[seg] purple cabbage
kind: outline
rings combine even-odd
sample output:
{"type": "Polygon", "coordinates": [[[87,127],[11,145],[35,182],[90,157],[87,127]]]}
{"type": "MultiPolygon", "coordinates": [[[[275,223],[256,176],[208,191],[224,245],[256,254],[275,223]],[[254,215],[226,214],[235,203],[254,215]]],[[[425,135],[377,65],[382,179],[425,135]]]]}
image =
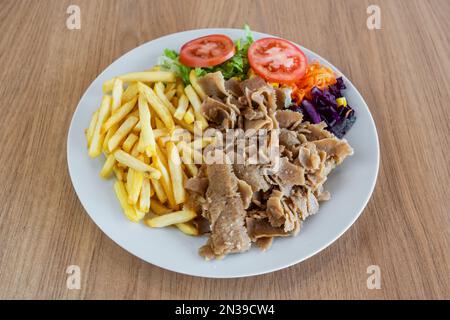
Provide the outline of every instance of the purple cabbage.
{"type": "Polygon", "coordinates": [[[309,101],[305,99],[304,99],[301,104],[302,108],[309,117],[312,123],[319,123],[321,122],[321,118],[319,114],[316,110],[315,106],[309,101]]]}
{"type": "Polygon", "coordinates": [[[295,105],[291,106],[291,110],[303,113],[305,119],[313,123],[317,123],[324,121],[327,125],[326,129],[339,138],[342,138],[352,126],[356,120],[355,112],[349,105],[345,106],[337,106],[336,98],[343,97],[341,90],[344,90],[346,87],[343,81],[342,77],[338,77],[335,85],[331,85],[323,90],[316,87],[314,87],[311,91],[312,100],[303,99],[300,105],[295,105]]]}
{"type": "Polygon", "coordinates": [[[335,80],[337,81],[334,85],[330,85],[329,88],[328,88],[332,95],[333,95],[336,97],[341,97],[343,96],[341,92],[341,90],[347,89],[345,85],[342,77],[340,77],[335,80]]]}

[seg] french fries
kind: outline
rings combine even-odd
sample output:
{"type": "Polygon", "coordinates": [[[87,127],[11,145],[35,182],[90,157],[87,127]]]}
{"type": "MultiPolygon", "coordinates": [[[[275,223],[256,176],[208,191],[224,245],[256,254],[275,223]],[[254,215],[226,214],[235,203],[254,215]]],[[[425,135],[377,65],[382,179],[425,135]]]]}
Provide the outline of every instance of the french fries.
{"type": "Polygon", "coordinates": [[[144,95],[152,108],[153,111],[155,112],[165,125],[169,131],[173,130],[175,126],[174,122],[170,113],[166,106],[163,104],[151,88],[140,82],[139,81],[138,86],[140,93],[144,95]]]}
{"type": "MultiPolygon", "coordinates": [[[[105,122],[102,128],[103,133],[107,131],[114,125],[122,121],[133,109],[136,103],[137,99],[136,97],[131,100],[120,107],[117,107],[115,113],[114,110],[116,109],[112,109],[113,113],[109,119],[105,122]]],[[[113,102],[114,104],[114,99],[113,102]]]]}
{"type": "Polygon", "coordinates": [[[111,126],[107,132],[104,138],[103,143],[102,149],[104,153],[109,154],[108,143],[110,138],[114,135],[118,128],[119,127],[118,124],[115,124],[111,126]]]}
{"type": "Polygon", "coordinates": [[[157,154],[153,157],[153,161],[156,167],[159,171],[161,173],[161,177],[160,182],[162,186],[167,197],[167,202],[168,200],[169,205],[172,209],[176,207],[177,203],[176,202],[173,194],[172,183],[170,178],[170,174],[167,167],[168,167],[167,162],[164,157],[159,147],[157,145],[157,154]]]}
{"type": "Polygon", "coordinates": [[[186,196],[183,181],[183,172],[181,166],[181,161],[178,150],[175,144],[171,140],[167,144],[168,165],[172,184],[172,188],[174,196],[175,203],[178,204],[185,202],[186,196]]]}
{"type": "Polygon", "coordinates": [[[188,85],[185,89],[185,93],[189,100],[193,108],[193,112],[196,120],[201,122],[202,129],[204,129],[208,127],[208,123],[206,119],[204,117],[201,112],[201,101],[199,97],[192,86],[193,85],[188,85]]]}
{"type": "Polygon", "coordinates": [[[189,79],[193,88],[194,88],[196,92],[202,101],[206,98],[206,94],[205,93],[198,83],[197,78],[196,72],[193,68],[190,73],[189,75],[189,79]]]}
{"type": "Polygon", "coordinates": [[[188,222],[186,223],[180,223],[176,224],[176,226],[179,230],[188,235],[193,236],[197,236],[199,235],[199,231],[198,230],[195,226],[188,222]]]}
{"type": "Polygon", "coordinates": [[[138,87],[137,83],[131,83],[123,93],[122,98],[122,103],[124,104],[126,103],[138,95],[139,91],[138,92],[138,87]]]}
{"type": "MultiPolygon", "coordinates": [[[[161,101],[166,107],[169,111],[173,111],[175,110],[174,106],[170,103],[170,99],[167,98],[164,91],[164,84],[160,82],[159,82],[155,84],[154,89],[155,92],[158,97],[161,101]]],[[[175,112],[171,112],[172,115],[175,112]]]]}
{"type": "Polygon", "coordinates": [[[183,120],[184,117],[189,105],[189,102],[187,96],[183,94],[178,100],[178,106],[174,114],[174,118],[175,118],[179,120],[183,120]]]}
{"type": "Polygon", "coordinates": [[[114,155],[110,154],[112,155],[108,155],[106,160],[100,172],[100,176],[105,179],[108,179],[111,175],[113,171],[114,166],[116,161],[114,155]]]}
{"type": "Polygon", "coordinates": [[[143,172],[134,169],[131,179],[129,193],[128,198],[128,202],[133,205],[137,203],[141,190],[143,183],[144,177],[143,172]]]}
{"type": "Polygon", "coordinates": [[[178,211],[158,216],[144,220],[144,223],[151,227],[156,228],[166,227],[167,226],[187,222],[195,218],[197,214],[193,211],[185,210],[178,211]]]}
{"type": "Polygon", "coordinates": [[[189,124],[193,123],[195,120],[194,112],[192,108],[193,107],[189,107],[189,108],[186,112],[183,117],[184,121],[189,124]]]}
{"type": "Polygon", "coordinates": [[[89,147],[89,157],[98,157],[101,153],[102,146],[104,135],[101,134],[101,129],[103,124],[108,117],[111,111],[111,98],[108,96],[104,96],[99,110],[98,116],[92,137],[91,143],[89,147]]]}
{"type": "MultiPolygon", "coordinates": [[[[141,134],[140,139],[142,151],[146,151],[145,152],[147,156],[151,156],[156,153],[156,144],[155,139],[151,125],[151,117],[147,102],[144,96],[140,94],[138,103],[139,107],[139,115],[141,123],[141,134]]],[[[139,146],[138,149],[139,151],[139,146]]]]}
{"type": "Polygon", "coordinates": [[[120,107],[122,98],[123,90],[123,81],[120,79],[115,79],[114,81],[112,95],[112,111],[114,114],[114,111],[120,107]]]}
{"type": "MultiPolygon", "coordinates": [[[[150,180],[153,187],[152,191],[153,189],[155,192],[155,194],[158,199],[161,203],[165,203],[167,201],[167,197],[163,188],[161,184],[158,180],[150,180]]],[[[152,201],[151,204],[154,203],[154,201],[152,201]]]]}
{"type": "Polygon", "coordinates": [[[146,213],[149,212],[150,208],[151,198],[151,190],[150,179],[146,178],[144,178],[142,182],[141,193],[140,191],[139,202],[139,209],[146,213]]]}
{"type": "Polygon", "coordinates": [[[129,153],[135,144],[139,139],[139,138],[136,134],[132,133],[130,133],[123,143],[122,146],[122,148],[125,152],[129,153]]]}
{"type": "Polygon", "coordinates": [[[138,214],[133,206],[128,203],[128,194],[122,181],[116,181],[114,185],[114,189],[117,197],[126,217],[130,220],[134,222],[138,222],[142,219],[138,214]]]}
{"type": "Polygon", "coordinates": [[[124,164],[130,168],[142,172],[148,172],[151,178],[156,180],[160,179],[161,175],[159,171],[140,160],[127,153],[122,150],[117,150],[114,154],[115,159],[120,163],[124,164]]]}
{"type": "Polygon", "coordinates": [[[109,152],[113,152],[120,144],[132,130],[135,125],[138,121],[138,118],[134,116],[131,116],[126,119],[110,139],[109,138],[108,144],[108,148],[109,152]]]}
{"type": "Polygon", "coordinates": [[[113,78],[105,82],[104,83],[102,87],[103,93],[106,94],[112,91],[113,90],[115,78],[113,78]]]}
{"type": "Polygon", "coordinates": [[[124,180],[124,172],[123,168],[119,167],[116,165],[115,166],[114,164],[113,171],[115,175],[117,180],[122,181],[124,180]]]}
{"type": "Polygon", "coordinates": [[[124,82],[175,82],[176,80],[176,76],[173,72],[165,71],[148,71],[146,72],[134,72],[122,75],[117,78],[121,79],[124,82]]]}
{"type": "Polygon", "coordinates": [[[152,212],[158,215],[163,215],[172,212],[172,210],[166,207],[161,203],[156,200],[154,200],[150,203],[150,207],[152,211],[152,212]]]}
{"type": "Polygon", "coordinates": [[[104,96],[100,107],[93,113],[88,127],[85,132],[89,157],[96,157],[103,153],[105,160],[99,174],[102,179],[115,178],[114,190],[125,215],[130,221],[137,222],[143,220],[149,227],[163,227],[173,225],[186,235],[199,235],[196,223],[188,222],[196,217],[196,213],[186,209],[187,194],[184,188],[185,180],[198,174],[198,167],[187,159],[193,155],[202,156],[199,150],[211,143],[211,139],[193,139],[194,125],[207,126],[206,120],[201,113],[201,102],[206,96],[197,81],[195,70],[189,74],[191,85],[185,87],[182,80],[173,73],[157,66],[147,71],[127,73],[104,82],[103,87],[104,96]],[[143,217],[150,212],[148,218],[143,217]]]}
{"type": "Polygon", "coordinates": [[[86,131],[87,145],[89,149],[89,145],[90,146],[95,128],[97,122],[99,111],[97,110],[93,115],[91,121],[87,130],[86,131]]]}

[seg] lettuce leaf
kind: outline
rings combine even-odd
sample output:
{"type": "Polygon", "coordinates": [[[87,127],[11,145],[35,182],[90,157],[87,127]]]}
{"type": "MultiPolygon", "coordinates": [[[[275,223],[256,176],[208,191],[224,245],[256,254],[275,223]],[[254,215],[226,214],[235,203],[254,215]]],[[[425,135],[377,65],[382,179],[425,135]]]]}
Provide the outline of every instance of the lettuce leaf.
{"type": "Polygon", "coordinates": [[[177,74],[182,79],[185,84],[189,84],[189,74],[192,69],[184,65],[179,62],[179,55],[175,50],[165,49],[163,55],[158,59],[158,63],[163,69],[171,71],[177,74]]]}

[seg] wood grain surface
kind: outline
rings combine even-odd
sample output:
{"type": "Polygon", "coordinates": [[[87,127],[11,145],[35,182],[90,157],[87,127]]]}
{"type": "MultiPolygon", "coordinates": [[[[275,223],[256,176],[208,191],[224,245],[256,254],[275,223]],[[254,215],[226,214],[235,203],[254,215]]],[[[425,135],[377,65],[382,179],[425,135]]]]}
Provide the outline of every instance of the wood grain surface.
{"type": "Polygon", "coordinates": [[[250,1],[226,0],[141,1],[109,0],[0,0],[0,299],[54,299],[315,299],[450,298],[450,156],[450,77],[450,1],[446,0],[259,0],[250,1]],[[377,125],[381,148],[381,166],[374,194],[360,218],[340,239],[316,256],[287,269],[261,276],[228,280],[196,278],[167,271],[142,261],[122,249],[101,232],[84,211],[72,188],[66,163],[66,138],[72,115],[82,94],[101,71],[124,53],[145,42],[174,32],[205,27],[242,27],[246,21],[255,30],[281,36],[301,44],[328,59],[352,80],[367,101],[377,125]],[[368,30],[366,9],[371,3],[381,7],[381,30],[368,30]],[[81,8],[81,30],[67,30],[67,6],[75,4],[81,8]],[[66,269],[70,264],[81,267],[81,290],[68,290],[66,269]],[[366,284],[369,265],[379,265],[381,272],[381,289],[369,290],[366,284]]]}

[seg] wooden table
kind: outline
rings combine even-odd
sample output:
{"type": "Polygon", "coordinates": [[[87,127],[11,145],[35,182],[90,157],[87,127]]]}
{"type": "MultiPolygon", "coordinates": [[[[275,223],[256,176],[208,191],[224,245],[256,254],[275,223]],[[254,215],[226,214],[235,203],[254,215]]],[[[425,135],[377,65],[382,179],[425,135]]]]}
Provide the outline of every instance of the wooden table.
{"type": "Polygon", "coordinates": [[[446,0],[332,0],[205,1],[34,0],[0,0],[0,133],[0,298],[123,299],[215,299],[410,298],[450,298],[450,205],[449,198],[450,170],[449,166],[450,132],[450,39],[450,2],[446,0]],[[190,29],[210,27],[242,27],[246,21],[255,30],[279,35],[297,42],[327,58],[351,79],[367,101],[376,122],[381,146],[381,165],[375,192],[361,217],[338,241],[309,260],[284,270],[256,277],[228,280],[212,280],[181,275],[155,267],[131,255],[106,237],[84,211],[72,188],[66,164],[66,137],[71,117],[82,94],[99,73],[122,54],[145,42],[170,33],[190,29]],[[381,30],[369,30],[366,26],[368,4],[380,5],[381,13],[381,30]],[[68,290],[66,269],[70,264],[81,267],[81,290],[68,290]],[[81,30],[67,30],[67,6],[77,4],[81,10],[81,30]],[[369,290],[366,285],[369,265],[379,265],[381,272],[381,289],[369,290]]]}

